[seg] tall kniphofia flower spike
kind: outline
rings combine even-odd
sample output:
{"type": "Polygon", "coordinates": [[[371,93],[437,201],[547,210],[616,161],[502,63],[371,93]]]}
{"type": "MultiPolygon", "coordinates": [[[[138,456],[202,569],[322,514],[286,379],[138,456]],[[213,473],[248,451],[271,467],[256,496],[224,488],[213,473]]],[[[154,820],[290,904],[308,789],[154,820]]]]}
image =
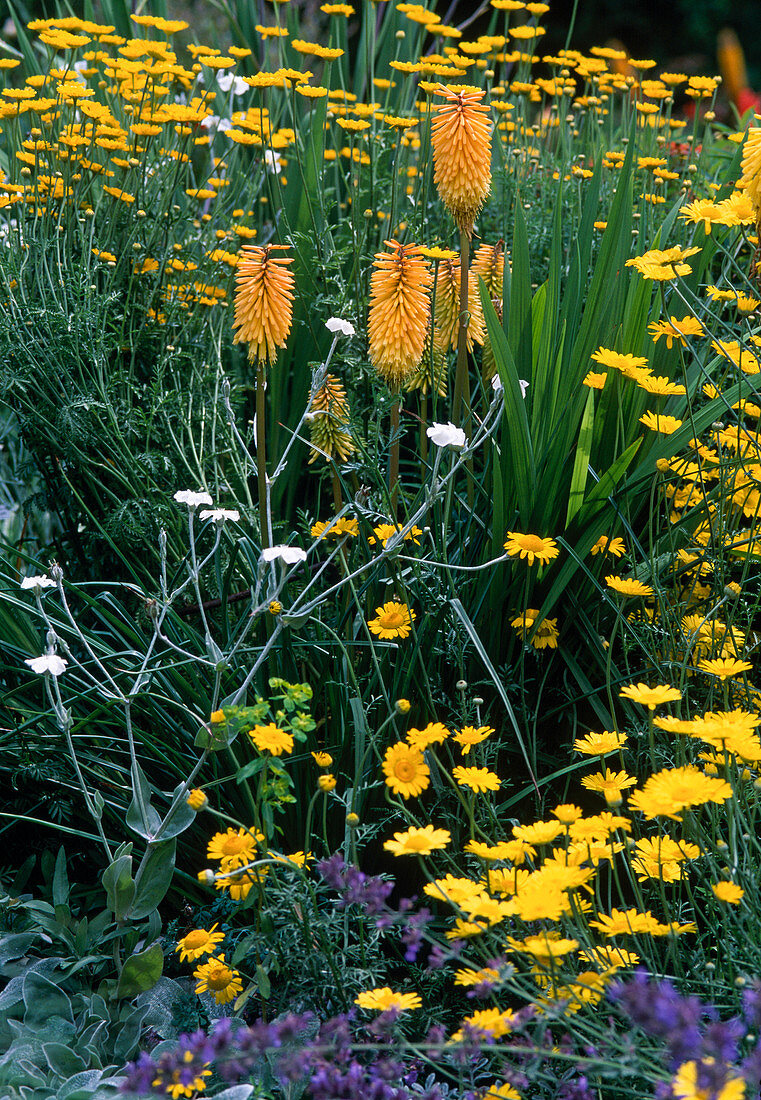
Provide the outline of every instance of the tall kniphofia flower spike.
{"type": "Polygon", "coordinates": [[[263,247],[247,246],[241,249],[241,257],[236,276],[235,313],[233,327],[238,329],[233,341],[249,343],[249,358],[252,362],[257,358],[271,364],[275,361],[278,348],[284,347],[292,324],[292,306],[294,295],[294,278],[288,267],[294,259],[276,255],[275,251],[287,246],[269,245],[263,247]]]}
{"type": "Polygon", "coordinates": [[[233,342],[247,342],[249,360],[256,363],[256,452],[259,517],[262,549],[269,547],[272,541],[267,490],[266,462],[265,387],[266,366],[275,362],[278,349],[285,346],[292,322],[292,309],[295,281],[288,267],[294,259],[275,255],[286,246],[268,245],[263,247],[249,246],[243,248],[238,268],[233,327],[237,329],[233,342]]]}
{"type": "Polygon", "coordinates": [[[434,161],[434,180],[442,200],[451,213],[460,230],[471,236],[474,222],[490,190],[491,174],[491,138],[492,126],[488,116],[489,107],[481,102],[485,92],[481,89],[466,87],[457,89],[440,85],[436,93],[445,96],[448,102],[436,106],[437,114],[431,133],[434,161]]]}
{"type": "Polygon", "coordinates": [[[414,244],[402,245],[393,239],[384,243],[393,251],[376,253],[371,282],[371,291],[368,327],[370,358],[375,369],[393,390],[406,382],[422,359],[430,317],[429,289],[431,282],[430,266],[420,253],[420,248],[414,244]]]}

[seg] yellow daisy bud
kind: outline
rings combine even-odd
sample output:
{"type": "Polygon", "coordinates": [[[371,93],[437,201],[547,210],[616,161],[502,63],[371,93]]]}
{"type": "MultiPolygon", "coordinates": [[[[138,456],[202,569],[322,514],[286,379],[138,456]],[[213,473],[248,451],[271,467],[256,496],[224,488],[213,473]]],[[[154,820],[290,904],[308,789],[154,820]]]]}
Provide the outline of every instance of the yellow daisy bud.
{"type": "Polygon", "coordinates": [[[208,799],[205,793],[200,789],[197,788],[190,791],[186,799],[186,802],[194,812],[200,812],[208,806],[208,799]]]}

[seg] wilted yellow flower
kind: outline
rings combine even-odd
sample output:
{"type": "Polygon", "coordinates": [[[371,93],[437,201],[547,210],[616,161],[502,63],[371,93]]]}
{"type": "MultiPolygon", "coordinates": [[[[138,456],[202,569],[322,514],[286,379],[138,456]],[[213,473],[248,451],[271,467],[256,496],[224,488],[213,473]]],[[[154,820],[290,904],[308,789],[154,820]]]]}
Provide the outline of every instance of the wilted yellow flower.
{"type": "Polygon", "coordinates": [[[626,548],[622,539],[618,537],[612,538],[603,534],[595,543],[590,551],[593,556],[602,553],[618,557],[623,556],[626,552],[626,548]]]}
{"type": "Polygon", "coordinates": [[[476,217],[489,193],[491,177],[491,124],[488,117],[488,107],[481,102],[485,92],[480,89],[464,89],[458,92],[441,85],[436,91],[447,98],[448,102],[437,106],[437,117],[432,127],[431,135],[434,159],[434,179],[442,200],[450,211],[459,228],[470,235],[476,217]]]}
{"type": "MultiPolygon", "coordinates": [[[[531,643],[535,649],[557,648],[559,634],[557,625],[558,619],[542,619],[531,638],[531,643]]],[[[539,611],[535,609],[526,609],[523,613],[511,621],[511,627],[517,631],[525,641],[533,630],[539,616],[539,611]]]]}
{"type": "Polygon", "coordinates": [[[431,280],[430,266],[421,256],[419,247],[413,244],[403,246],[393,239],[385,243],[394,251],[377,253],[371,280],[371,292],[368,328],[370,359],[377,372],[391,387],[396,388],[408,379],[422,359],[430,317],[430,304],[428,292],[431,280]]]}
{"type": "Polygon", "coordinates": [[[242,249],[236,277],[235,313],[234,326],[238,330],[233,341],[249,343],[249,359],[264,358],[271,364],[275,360],[278,347],[284,347],[291,327],[294,278],[286,266],[294,260],[273,255],[274,250],[285,246],[268,245],[264,247],[246,246],[242,249]]]}

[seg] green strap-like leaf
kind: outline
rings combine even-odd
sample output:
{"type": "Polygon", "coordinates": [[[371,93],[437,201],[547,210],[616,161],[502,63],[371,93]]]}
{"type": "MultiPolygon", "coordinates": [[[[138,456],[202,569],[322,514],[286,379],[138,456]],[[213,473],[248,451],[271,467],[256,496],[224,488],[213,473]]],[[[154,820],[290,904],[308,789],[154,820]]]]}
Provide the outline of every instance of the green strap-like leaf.
{"type": "Polygon", "coordinates": [[[580,429],[570,487],[566,524],[566,529],[582,504],[587,481],[594,426],[594,394],[591,388],[588,394],[580,429]]]}
{"type": "Polygon", "coordinates": [[[504,387],[505,415],[503,419],[503,448],[502,459],[508,466],[503,470],[505,483],[514,486],[520,512],[528,516],[532,508],[536,475],[533,450],[524,401],[518,375],[508,342],[482,279],[479,279],[479,288],[486,324],[493,352],[496,369],[504,387]]]}

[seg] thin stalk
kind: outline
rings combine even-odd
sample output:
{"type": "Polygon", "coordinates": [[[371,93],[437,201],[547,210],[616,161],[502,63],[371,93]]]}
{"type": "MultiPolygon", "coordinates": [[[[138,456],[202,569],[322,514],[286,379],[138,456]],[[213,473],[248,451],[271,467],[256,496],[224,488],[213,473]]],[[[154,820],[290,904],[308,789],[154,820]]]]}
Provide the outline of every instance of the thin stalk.
{"type": "Polygon", "coordinates": [[[457,352],[457,360],[453,401],[453,421],[459,425],[462,412],[463,401],[466,406],[466,416],[469,415],[469,386],[467,360],[468,293],[469,283],[469,265],[470,237],[464,228],[460,230],[460,307],[457,352]]]}
{"type": "Polygon", "coordinates": [[[257,364],[256,393],[256,455],[258,500],[262,550],[271,545],[269,527],[267,489],[266,478],[266,460],[265,443],[266,435],[265,412],[265,366],[259,358],[257,364]]]}
{"type": "Polygon", "coordinates": [[[391,411],[391,421],[390,425],[391,437],[391,442],[389,466],[389,488],[392,513],[392,518],[396,520],[397,514],[399,470],[400,452],[400,417],[401,395],[397,390],[394,396],[391,411]]]}

